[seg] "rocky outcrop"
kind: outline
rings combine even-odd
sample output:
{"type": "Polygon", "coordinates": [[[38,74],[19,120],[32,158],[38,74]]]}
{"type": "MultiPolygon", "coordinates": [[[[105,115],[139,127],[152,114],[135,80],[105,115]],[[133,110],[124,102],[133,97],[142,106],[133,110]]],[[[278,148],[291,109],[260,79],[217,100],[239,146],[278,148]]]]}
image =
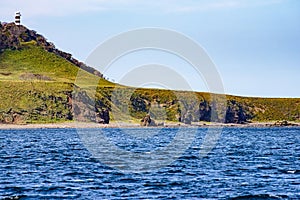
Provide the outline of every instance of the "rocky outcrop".
{"type": "Polygon", "coordinates": [[[227,107],[225,119],[225,123],[236,123],[240,124],[245,123],[252,118],[252,116],[250,112],[246,106],[234,100],[230,100],[228,101],[227,102],[227,107]]]}
{"type": "Polygon", "coordinates": [[[90,67],[74,58],[73,58],[71,54],[62,51],[56,48],[54,44],[50,42],[48,42],[46,38],[36,32],[37,31],[27,29],[25,26],[21,25],[17,25],[14,23],[0,23],[0,52],[6,49],[12,49],[14,50],[23,48],[24,44],[29,43],[37,45],[41,47],[47,51],[55,54],[67,60],[75,65],[80,68],[95,75],[100,77],[103,78],[103,74],[91,67],[90,67]]]}
{"type": "Polygon", "coordinates": [[[285,120],[281,121],[277,121],[272,125],[270,126],[278,127],[293,126],[297,126],[297,124],[294,124],[289,122],[285,120]]]}
{"type": "Polygon", "coordinates": [[[188,111],[188,112],[184,114],[181,118],[181,120],[184,124],[188,124],[189,125],[194,121],[196,120],[193,120],[193,118],[192,111],[188,111]]]}
{"type": "Polygon", "coordinates": [[[199,121],[205,121],[209,122],[211,119],[211,107],[207,101],[202,101],[201,103],[200,101],[199,108],[199,121]]]}
{"type": "Polygon", "coordinates": [[[150,102],[146,101],[148,100],[140,96],[133,96],[130,98],[131,104],[131,106],[130,107],[133,112],[149,112],[150,106],[151,105],[150,102]]]}
{"type": "Polygon", "coordinates": [[[11,124],[20,124],[24,123],[24,116],[25,116],[23,112],[17,111],[16,111],[11,108],[12,109],[10,109],[6,112],[0,112],[0,123],[11,124]]]}
{"type": "MultiPolygon", "coordinates": [[[[234,100],[227,100],[226,112],[224,120],[220,120],[220,122],[231,123],[236,123],[240,124],[245,123],[253,118],[253,113],[250,112],[249,107],[238,102],[234,100]]],[[[209,122],[211,121],[212,109],[212,105],[207,101],[202,101],[199,106],[199,110],[200,116],[199,120],[201,121],[205,121],[209,122]]]]}
{"type": "Polygon", "coordinates": [[[153,119],[152,120],[149,114],[148,114],[142,119],[141,120],[141,124],[139,125],[144,126],[157,126],[157,125],[153,119]]]}
{"type": "Polygon", "coordinates": [[[109,113],[110,107],[104,106],[100,99],[91,99],[87,94],[85,91],[77,91],[73,93],[72,98],[72,103],[73,107],[72,109],[75,121],[86,122],[94,122],[104,124],[109,124],[110,120],[110,116],[109,113]]]}
{"type": "Polygon", "coordinates": [[[109,110],[107,109],[100,109],[102,110],[97,112],[97,116],[98,116],[100,120],[99,119],[98,123],[106,124],[109,124],[110,120],[109,110]]]}
{"type": "MultiPolygon", "coordinates": [[[[222,113],[216,113],[217,101],[212,101],[200,96],[198,100],[196,95],[192,95],[182,93],[180,97],[181,98],[180,102],[177,98],[177,96],[173,97],[170,95],[167,100],[164,96],[160,98],[166,100],[159,102],[161,107],[165,110],[166,116],[166,120],[172,121],[177,120],[180,122],[187,124],[192,124],[192,122],[196,122],[203,121],[210,122],[237,123],[241,124],[249,121],[254,117],[253,111],[250,110],[251,106],[245,104],[234,100],[227,100],[225,106],[222,110],[217,112],[224,112],[222,113]]],[[[142,122],[144,125],[148,123],[146,114],[151,113],[151,109],[153,106],[158,104],[157,99],[160,95],[158,94],[153,95],[153,97],[142,94],[138,91],[133,93],[130,99],[130,114],[134,117],[142,118],[142,122]]]]}

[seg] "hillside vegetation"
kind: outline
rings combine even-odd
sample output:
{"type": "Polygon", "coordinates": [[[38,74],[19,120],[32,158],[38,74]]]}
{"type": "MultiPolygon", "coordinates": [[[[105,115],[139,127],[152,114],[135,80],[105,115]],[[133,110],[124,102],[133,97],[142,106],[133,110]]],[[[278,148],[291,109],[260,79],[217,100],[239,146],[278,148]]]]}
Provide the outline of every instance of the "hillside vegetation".
{"type": "Polygon", "coordinates": [[[209,93],[176,91],[152,89],[142,89],[127,87],[112,83],[104,79],[101,73],[75,59],[69,54],[59,50],[42,36],[23,26],[18,26],[10,24],[0,24],[0,123],[43,123],[78,120],[83,121],[95,121],[101,123],[107,123],[111,120],[125,121],[131,119],[137,122],[147,114],[157,121],[174,121],[188,124],[201,121],[215,121],[229,123],[242,123],[254,121],[275,121],[279,120],[300,121],[300,99],[292,98],[258,98],[240,97],[227,95],[225,101],[220,101],[222,95],[214,95],[209,93]],[[80,85],[75,79],[79,71],[81,75],[80,85]]]}

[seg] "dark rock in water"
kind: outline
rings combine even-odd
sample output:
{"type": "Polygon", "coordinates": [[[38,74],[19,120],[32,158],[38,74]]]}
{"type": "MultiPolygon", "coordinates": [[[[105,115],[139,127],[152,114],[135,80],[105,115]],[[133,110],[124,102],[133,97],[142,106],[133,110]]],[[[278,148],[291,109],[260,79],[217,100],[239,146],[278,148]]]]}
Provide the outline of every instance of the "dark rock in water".
{"type": "Polygon", "coordinates": [[[141,126],[157,126],[157,125],[153,119],[152,120],[149,114],[147,114],[141,121],[141,126]]]}
{"type": "Polygon", "coordinates": [[[278,121],[273,124],[276,126],[287,126],[291,124],[289,123],[285,120],[283,121],[278,121]]]}
{"type": "Polygon", "coordinates": [[[279,127],[288,126],[296,126],[296,124],[289,123],[288,121],[284,120],[282,121],[278,121],[276,122],[272,125],[270,126],[281,126],[279,127]]]}

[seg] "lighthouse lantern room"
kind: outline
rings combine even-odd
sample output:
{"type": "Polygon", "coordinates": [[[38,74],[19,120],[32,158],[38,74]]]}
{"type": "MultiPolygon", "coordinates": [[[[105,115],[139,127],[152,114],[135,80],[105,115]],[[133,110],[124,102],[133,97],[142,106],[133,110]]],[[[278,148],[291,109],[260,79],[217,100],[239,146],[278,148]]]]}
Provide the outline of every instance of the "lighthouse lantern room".
{"type": "Polygon", "coordinates": [[[20,25],[21,23],[21,13],[20,12],[16,12],[15,15],[15,23],[16,25],[20,25]]]}

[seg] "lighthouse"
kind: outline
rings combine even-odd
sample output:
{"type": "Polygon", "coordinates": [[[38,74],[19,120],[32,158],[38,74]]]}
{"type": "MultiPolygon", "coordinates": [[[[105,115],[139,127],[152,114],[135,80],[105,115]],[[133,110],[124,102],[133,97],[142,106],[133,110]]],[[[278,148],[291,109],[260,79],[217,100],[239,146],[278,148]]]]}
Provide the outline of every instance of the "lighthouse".
{"type": "Polygon", "coordinates": [[[21,21],[21,13],[20,12],[16,12],[15,15],[15,23],[16,25],[20,25],[21,21]]]}

